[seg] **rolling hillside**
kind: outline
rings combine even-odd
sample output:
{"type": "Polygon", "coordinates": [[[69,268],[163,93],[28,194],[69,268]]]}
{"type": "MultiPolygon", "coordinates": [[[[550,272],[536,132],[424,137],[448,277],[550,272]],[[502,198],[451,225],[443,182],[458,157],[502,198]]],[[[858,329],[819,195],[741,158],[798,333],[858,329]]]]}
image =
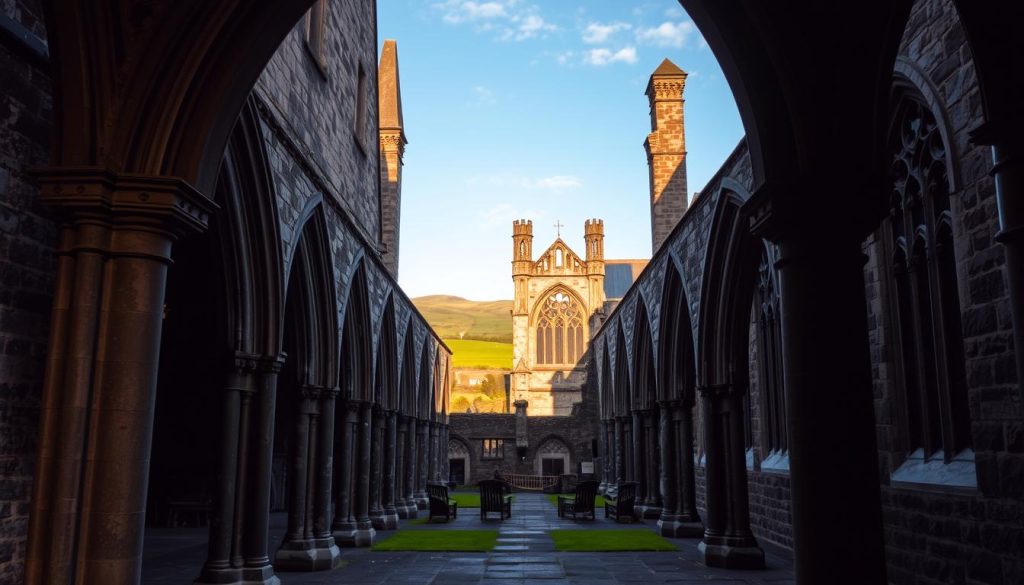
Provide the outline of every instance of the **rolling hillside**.
{"type": "Polygon", "coordinates": [[[414,304],[443,339],[459,339],[511,343],[512,337],[511,300],[489,301],[471,301],[459,297],[446,295],[431,295],[411,299],[414,304]]]}

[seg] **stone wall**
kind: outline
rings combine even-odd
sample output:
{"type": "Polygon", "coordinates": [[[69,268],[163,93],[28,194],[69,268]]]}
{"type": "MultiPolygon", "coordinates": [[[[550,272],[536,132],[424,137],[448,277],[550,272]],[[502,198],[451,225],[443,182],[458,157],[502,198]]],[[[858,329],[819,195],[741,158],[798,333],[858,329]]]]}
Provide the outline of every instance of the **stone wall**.
{"type": "Polygon", "coordinates": [[[481,413],[477,414],[450,414],[449,419],[452,441],[462,441],[469,449],[471,461],[467,485],[473,485],[479,480],[494,477],[495,472],[535,475],[537,450],[549,439],[561,440],[570,450],[570,466],[566,473],[578,473],[580,461],[594,461],[597,455],[592,448],[597,437],[595,425],[586,416],[527,416],[528,442],[529,446],[523,458],[518,456],[516,448],[516,422],[514,414],[481,413]],[[504,443],[503,457],[499,459],[483,459],[482,452],[484,439],[502,439],[504,443]]]}
{"type": "Polygon", "coordinates": [[[50,128],[53,115],[52,90],[45,53],[45,31],[41,2],[34,0],[6,0],[0,3],[0,16],[32,35],[32,47],[0,30],[0,583],[19,583],[22,579],[29,506],[36,455],[43,371],[54,282],[56,229],[36,200],[39,193],[26,169],[49,163],[50,128]]]}

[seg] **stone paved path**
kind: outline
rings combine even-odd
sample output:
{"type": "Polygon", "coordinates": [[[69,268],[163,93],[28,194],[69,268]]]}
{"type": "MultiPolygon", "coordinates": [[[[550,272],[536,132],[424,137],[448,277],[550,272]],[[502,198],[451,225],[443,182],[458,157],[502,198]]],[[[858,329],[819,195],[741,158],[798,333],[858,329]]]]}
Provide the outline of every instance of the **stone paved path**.
{"type": "MultiPolygon", "coordinates": [[[[460,510],[458,520],[447,524],[409,525],[403,520],[402,530],[450,530],[492,528],[499,531],[498,545],[491,553],[376,552],[365,549],[342,549],[343,566],[333,571],[316,573],[279,573],[283,585],[330,584],[377,585],[620,585],[634,583],[675,583],[681,585],[707,583],[738,585],[792,585],[794,581],[790,561],[771,554],[767,554],[768,568],[758,571],[732,571],[704,567],[696,547],[699,540],[673,539],[681,550],[675,552],[617,553],[557,553],[546,531],[553,529],[616,529],[646,527],[654,529],[654,521],[631,525],[609,522],[599,514],[596,522],[558,518],[555,508],[543,495],[517,492],[511,519],[480,521],[477,509],[460,510]]],[[[205,555],[205,529],[177,530],[148,531],[142,583],[154,585],[191,583],[194,579],[205,555]]],[[[283,527],[275,524],[270,541],[277,544],[283,535],[283,527]]],[[[378,533],[378,541],[388,538],[390,533],[378,533]]]]}

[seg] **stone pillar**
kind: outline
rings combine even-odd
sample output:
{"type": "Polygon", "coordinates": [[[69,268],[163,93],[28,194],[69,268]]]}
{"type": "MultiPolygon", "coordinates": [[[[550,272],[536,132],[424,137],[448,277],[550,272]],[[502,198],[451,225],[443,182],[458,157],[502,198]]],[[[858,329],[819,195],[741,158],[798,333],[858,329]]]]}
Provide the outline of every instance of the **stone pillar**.
{"type": "Polygon", "coordinates": [[[661,535],[668,537],[675,537],[677,503],[678,497],[678,475],[676,470],[679,464],[672,415],[673,405],[672,401],[661,401],[658,406],[659,419],[658,423],[660,467],[659,482],[663,500],[663,507],[657,524],[661,535]]]}
{"type": "Polygon", "coordinates": [[[439,427],[437,422],[429,422],[430,443],[429,466],[428,472],[429,482],[435,484],[440,483],[439,470],[439,427]]]}
{"type": "MultiPolygon", "coordinates": [[[[249,470],[242,475],[247,478],[246,483],[251,489],[236,490],[236,494],[240,501],[236,508],[243,512],[235,517],[234,539],[243,543],[243,562],[240,581],[244,583],[277,583],[269,556],[269,531],[270,501],[276,405],[277,379],[284,360],[278,356],[265,356],[259,360],[257,367],[257,379],[255,384],[258,394],[252,401],[243,404],[243,433],[248,436],[253,449],[251,457],[244,449],[240,450],[239,459],[249,470]]],[[[224,583],[229,581],[219,580],[216,583],[224,583]]],[[[229,582],[239,582],[235,579],[229,582]]]]}
{"type": "Polygon", "coordinates": [[[397,426],[398,416],[397,411],[389,410],[385,412],[384,446],[382,491],[383,495],[383,529],[390,530],[398,528],[399,519],[395,505],[396,493],[396,458],[397,426]]]}
{"type": "Polygon", "coordinates": [[[636,503],[635,514],[642,518],[646,508],[645,504],[647,495],[646,470],[645,460],[643,411],[633,409],[632,413],[631,438],[631,452],[630,479],[637,482],[636,503]]]}
{"type": "Polygon", "coordinates": [[[412,519],[417,517],[417,507],[414,497],[415,481],[417,464],[416,433],[416,418],[409,416],[404,416],[400,424],[405,428],[404,462],[401,480],[402,489],[400,499],[405,511],[400,507],[398,511],[400,518],[412,519]]]}
{"type": "Polygon", "coordinates": [[[602,471],[602,477],[599,485],[598,492],[602,494],[606,492],[609,485],[614,485],[614,457],[613,452],[614,430],[614,422],[610,419],[606,419],[601,421],[602,471]]]}
{"type": "MultiPolygon", "coordinates": [[[[208,543],[208,556],[196,583],[240,583],[245,581],[261,583],[271,582],[275,577],[267,553],[267,520],[269,512],[266,505],[253,509],[260,500],[249,496],[247,492],[266,493],[269,501],[269,475],[264,479],[256,471],[263,454],[261,450],[262,408],[266,394],[270,392],[272,409],[276,390],[276,377],[268,390],[262,378],[267,371],[259,366],[264,362],[259,355],[236,352],[231,361],[223,399],[218,480],[208,543]],[[268,490],[260,492],[264,483],[268,490]]],[[[271,430],[273,414],[271,409],[271,430]]],[[[266,449],[271,446],[267,440],[266,449]]]]}
{"type": "Polygon", "coordinates": [[[332,532],[337,543],[342,546],[357,546],[356,542],[357,528],[355,514],[354,488],[356,484],[359,434],[359,414],[360,402],[347,399],[343,406],[344,417],[341,422],[340,445],[338,451],[340,475],[335,498],[336,502],[332,532]]]}
{"type": "Polygon", "coordinates": [[[863,262],[859,236],[843,238],[842,234],[802,229],[816,222],[806,222],[788,238],[780,238],[780,257],[777,263],[782,304],[781,325],[789,432],[790,474],[796,575],[798,583],[886,583],[886,571],[879,483],[875,417],[866,316],[863,262]],[[830,464],[837,454],[842,454],[842,464],[830,464]]]}
{"type": "Polygon", "coordinates": [[[372,406],[370,402],[360,402],[359,409],[357,468],[355,490],[354,513],[356,524],[354,541],[355,546],[369,546],[373,544],[376,532],[369,517],[369,499],[371,471],[372,427],[372,406]]]}
{"type": "Polygon", "coordinates": [[[370,485],[370,500],[369,513],[372,524],[377,531],[385,529],[384,517],[385,513],[382,503],[383,465],[384,429],[384,411],[379,405],[375,404],[372,410],[371,450],[370,485]]]}
{"type": "Polygon", "coordinates": [[[975,142],[992,146],[993,167],[990,172],[994,180],[1000,229],[995,238],[1003,246],[1008,287],[1008,296],[1012,320],[1017,372],[1017,382],[1021,392],[1021,403],[1024,404],[1024,165],[1020,145],[1020,134],[1009,129],[1010,125],[987,122],[971,134],[975,142]]]}
{"type": "Polygon", "coordinates": [[[39,442],[25,566],[25,583],[137,583],[141,570],[149,464],[166,278],[172,243],[181,235],[205,230],[215,204],[179,178],[118,174],[97,168],[54,168],[40,172],[41,202],[50,207],[61,220],[56,283],[43,388],[39,442]]]}
{"type": "Polygon", "coordinates": [[[626,443],[625,427],[628,416],[617,416],[614,421],[615,443],[615,483],[622,483],[626,481],[627,474],[625,457],[626,443]]]}
{"type": "Polygon", "coordinates": [[[751,569],[764,567],[764,554],[758,545],[750,529],[747,497],[746,464],[743,424],[742,393],[725,384],[700,388],[705,404],[705,441],[708,451],[706,470],[706,503],[708,518],[703,541],[698,545],[707,565],[732,569],[751,569]]]}
{"type": "Polygon", "coordinates": [[[444,423],[442,428],[441,441],[441,445],[439,449],[439,453],[442,458],[442,472],[444,480],[447,483],[450,479],[451,475],[450,470],[450,462],[447,455],[448,451],[448,445],[450,441],[450,428],[448,424],[444,423]]]}
{"type": "Polygon", "coordinates": [[[327,417],[330,436],[325,437],[320,407],[327,405],[334,406],[333,397],[325,398],[323,394],[332,394],[327,389],[305,384],[301,391],[301,402],[295,421],[291,469],[289,476],[289,504],[288,529],[283,542],[275,555],[274,564],[277,569],[289,571],[312,571],[333,569],[340,561],[340,552],[326,525],[330,499],[332,442],[333,438],[333,412],[327,417]],[[322,451],[325,443],[330,450],[327,454],[322,451]]]}
{"type": "Polygon", "coordinates": [[[676,515],[675,537],[700,538],[704,533],[704,526],[699,515],[696,502],[695,466],[694,461],[693,396],[681,401],[674,402],[672,409],[672,427],[674,431],[674,445],[676,453],[676,484],[678,489],[676,501],[676,515]]]}
{"type": "Polygon", "coordinates": [[[429,501],[426,490],[426,486],[428,479],[428,464],[430,459],[429,422],[424,420],[416,419],[417,439],[417,454],[416,483],[414,493],[414,500],[418,510],[426,510],[429,506],[429,501]]]}
{"type": "Polygon", "coordinates": [[[660,461],[658,455],[658,413],[656,409],[649,409],[643,412],[645,446],[644,457],[646,472],[645,478],[647,487],[647,495],[645,502],[644,518],[659,518],[662,511],[662,495],[659,486],[659,465],[660,461]]]}

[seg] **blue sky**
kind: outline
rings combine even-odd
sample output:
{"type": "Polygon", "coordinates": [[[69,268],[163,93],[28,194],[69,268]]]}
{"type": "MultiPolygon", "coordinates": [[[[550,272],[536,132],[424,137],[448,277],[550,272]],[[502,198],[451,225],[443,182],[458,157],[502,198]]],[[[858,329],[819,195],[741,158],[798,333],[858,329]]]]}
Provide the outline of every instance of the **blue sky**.
{"type": "Polygon", "coordinates": [[[685,94],[687,161],[690,193],[701,189],[744,134],[732,94],[711,51],[676,0],[638,2],[547,0],[383,0],[377,4],[379,39],[397,39],[407,147],[403,180],[399,283],[409,295],[450,294],[476,300],[511,299],[511,222],[520,217],[534,220],[534,254],[540,254],[555,237],[555,220],[565,225],[561,235],[571,247],[582,251],[583,220],[594,216],[605,220],[607,258],[646,258],[651,255],[648,175],[643,143],[650,129],[648,102],[644,92],[650,74],[666,56],[689,73],[685,94]]]}

